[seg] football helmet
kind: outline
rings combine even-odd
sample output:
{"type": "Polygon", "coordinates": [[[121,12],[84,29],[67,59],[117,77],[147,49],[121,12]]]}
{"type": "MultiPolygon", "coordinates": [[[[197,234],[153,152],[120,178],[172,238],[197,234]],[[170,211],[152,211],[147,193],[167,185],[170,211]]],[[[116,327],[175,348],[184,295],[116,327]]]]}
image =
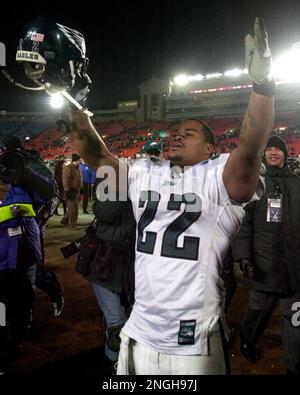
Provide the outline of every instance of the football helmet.
{"type": "Polygon", "coordinates": [[[27,87],[15,81],[5,71],[4,74],[15,85],[26,89],[35,90],[44,90],[50,95],[61,94],[78,108],[84,110],[84,104],[90,89],[91,81],[87,74],[88,60],[86,56],[86,46],[84,36],[79,31],[56,22],[52,17],[46,16],[39,16],[25,26],[22,31],[16,55],[16,61],[22,64],[26,76],[35,83],[36,87],[27,87]]]}

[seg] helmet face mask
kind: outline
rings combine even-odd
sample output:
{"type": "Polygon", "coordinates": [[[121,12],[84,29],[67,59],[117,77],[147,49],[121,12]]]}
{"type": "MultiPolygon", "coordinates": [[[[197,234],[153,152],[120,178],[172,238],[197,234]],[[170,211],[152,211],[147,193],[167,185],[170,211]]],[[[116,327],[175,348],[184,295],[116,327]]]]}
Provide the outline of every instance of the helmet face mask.
{"type": "Polygon", "coordinates": [[[45,71],[45,65],[41,63],[22,62],[22,65],[26,76],[33,81],[41,79],[45,71]]]}

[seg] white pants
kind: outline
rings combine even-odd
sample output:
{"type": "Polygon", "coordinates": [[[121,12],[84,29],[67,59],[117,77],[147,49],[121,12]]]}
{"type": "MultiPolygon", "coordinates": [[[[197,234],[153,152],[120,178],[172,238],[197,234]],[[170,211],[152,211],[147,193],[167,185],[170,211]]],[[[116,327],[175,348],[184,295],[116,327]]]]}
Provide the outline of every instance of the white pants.
{"type": "Polygon", "coordinates": [[[226,375],[225,353],[219,326],[219,322],[210,333],[208,338],[209,354],[205,356],[201,355],[195,355],[189,356],[165,354],[158,352],[152,350],[142,344],[131,339],[121,331],[120,337],[122,341],[119,354],[117,375],[226,375]]]}

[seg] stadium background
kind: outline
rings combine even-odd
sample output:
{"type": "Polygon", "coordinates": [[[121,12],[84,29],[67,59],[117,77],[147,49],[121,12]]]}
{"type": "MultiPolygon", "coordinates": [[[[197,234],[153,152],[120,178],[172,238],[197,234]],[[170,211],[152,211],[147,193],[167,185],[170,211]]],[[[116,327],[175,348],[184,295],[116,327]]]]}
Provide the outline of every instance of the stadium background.
{"type": "MultiPolygon", "coordinates": [[[[247,74],[240,70],[236,70],[226,75],[180,76],[173,80],[163,81],[156,78],[152,78],[139,85],[140,96],[138,100],[120,101],[115,109],[107,110],[92,109],[94,113],[93,121],[99,133],[103,136],[110,150],[119,157],[132,158],[140,155],[141,148],[148,141],[161,141],[164,145],[164,154],[167,155],[168,146],[167,139],[168,133],[181,119],[189,117],[199,117],[207,122],[214,130],[216,137],[216,152],[228,152],[239,140],[239,130],[251,89],[247,74]]],[[[89,284],[74,271],[75,256],[64,260],[60,252],[62,246],[82,236],[87,225],[92,219],[91,215],[86,216],[80,215],[78,228],[71,234],[60,223],[60,217],[54,217],[48,222],[46,240],[46,263],[48,268],[56,273],[63,285],[65,292],[65,308],[60,318],[51,317],[50,302],[44,294],[38,291],[35,312],[35,326],[30,338],[26,340],[21,357],[17,362],[17,373],[36,376],[63,373],[64,377],[78,373],[88,376],[96,376],[104,373],[103,332],[103,319],[89,284]]],[[[28,149],[37,149],[50,166],[54,165],[56,156],[62,154],[70,156],[74,149],[72,139],[63,120],[67,118],[63,109],[52,110],[47,113],[12,113],[2,110],[0,114],[0,141],[9,135],[19,136],[26,144],[28,149]]],[[[231,343],[231,361],[233,374],[285,374],[285,369],[282,360],[280,315],[277,309],[259,345],[265,350],[259,363],[253,364],[243,359],[239,351],[239,342],[238,329],[247,301],[247,290],[243,288],[240,272],[236,271],[239,287],[229,311],[228,318],[229,325],[232,330],[231,343]]],[[[283,82],[278,85],[276,100],[276,116],[274,133],[281,135],[287,142],[291,156],[298,160],[300,152],[300,118],[298,85],[283,82]]]]}
{"type": "MultiPolygon", "coordinates": [[[[138,100],[118,101],[117,108],[104,110],[92,109],[94,113],[93,122],[99,132],[104,138],[111,151],[119,157],[132,158],[141,151],[142,146],[149,140],[156,140],[163,142],[166,155],[168,148],[167,137],[170,130],[182,119],[190,117],[200,118],[213,128],[216,138],[216,153],[226,152],[232,143],[238,143],[240,126],[247,107],[251,86],[248,76],[244,70],[234,69],[223,73],[189,76],[179,75],[174,80],[164,81],[153,77],[138,86],[140,94],[138,100]]],[[[68,119],[63,110],[50,110],[46,113],[26,113],[8,112],[4,108],[0,112],[0,142],[9,135],[19,136],[26,144],[27,148],[38,150],[46,161],[53,161],[58,154],[70,155],[74,150],[72,139],[65,126],[61,120],[68,119]]],[[[300,82],[280,80],[278,83],[275,104],[275,118],[274,133],[280,135],[286,139],[291,156],[298,158],[300,151],[300,142],[298,138],[300,131],[300,82]]]]}

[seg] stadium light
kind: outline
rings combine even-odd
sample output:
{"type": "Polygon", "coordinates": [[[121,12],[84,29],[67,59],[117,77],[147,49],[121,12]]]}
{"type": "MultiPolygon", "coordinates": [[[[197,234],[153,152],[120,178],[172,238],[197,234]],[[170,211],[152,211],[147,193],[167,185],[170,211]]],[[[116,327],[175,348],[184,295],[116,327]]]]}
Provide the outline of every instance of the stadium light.
{"type": "Polygon", "coordinates": [[[180,74],[175,77],[173,81],[171,79],[170,81],[170,85],[184,86],[193,81],[198,81],[214,79],[218,79],[224,76],[227,77],[238,77],[242,75],[243,74],[248,74],[248,69],[246,68],[242,69],[234,68],[236,69],[229,70],[224,73],[217,72],[211,73],[207,73],[205,76],[201,74],[193,75],[194,76],[184,74],[180,74]]]}
{"type": "Polygon", "coordinates": [[[198,74],[194,76],[189,76],[184,74],[180,74],[174,78],[174,83],[179,86],[183,86],[188,84],[189,82],[194,81],[201,81],[205,78],[204,77],[202,74],[198,74]]]}
{"type": "Polygon", "coordinates": [[[63,97],[59,94],[54,94],[56,95],[52,95],[50,99],[50,103],[53,108],[57,108],[57,109],[62,107],[64,103],[64,101],[63,97]]]}
{"type": "Polygon", "coordinates": [[[190,80],[201,81],[204,79],[204,76],[200,74],[198,74],[194,77],[191,77],[190,80]]]}
{"type": "Polygon", "coordinates": [[[275,77],[280,80],[288,82],[300,82],[300,48],[294,46],[292,50],[286,53],[281,56],[276,60],[274,62],[272,66],[272,70],[275,77]]]}
{"type": "Polygon", "coordinates": [[[174,79],[175,84],[179,86],[183,86],[187,84],[189,81],[189,77],[186,75],[183,74],[176,76],[174,79]]]}
{"type": "Polygon", "coordinates": [[[244,72],[240,69],[236,69],[238,68],[235,69],[226,71],[224,74],[226,77],[238,77],[244,72]]]}
{"type": "Polygon", "coordinates": [[[221,77],[224,75],[221,73],[208,73],[210,74],[206,74],[205,78],[208,79],[212,79],[221,77]]]}

